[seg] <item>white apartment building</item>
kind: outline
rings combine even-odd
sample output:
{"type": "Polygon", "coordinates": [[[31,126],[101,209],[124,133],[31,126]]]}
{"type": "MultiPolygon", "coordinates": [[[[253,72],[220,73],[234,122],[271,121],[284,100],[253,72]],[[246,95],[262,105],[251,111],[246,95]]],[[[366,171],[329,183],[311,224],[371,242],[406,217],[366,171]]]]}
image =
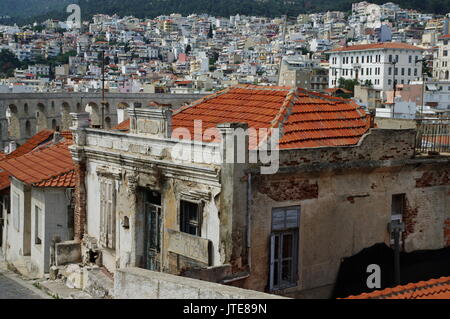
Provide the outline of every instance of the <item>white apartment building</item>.
{"type": "Polygon", "coordinates": [[[422,59],[422,55],[423,49],[409,44],[389,42],[390,43],[382,43],[355,45],[336,49],[328,52],[330,55],[329,61],[330,65],[329,74],[329,87],[332,88],[338,87],[340,78],[349,79],[356,79],[363,84],[367,81],[370,81],[374,89],[383,90],[393,90],[394,80],[399,84],[408,84],[421,78],[422,76],[422,63],[416,61],[422,59]]]}
{"type": "Polygon", "coordinates": [[[436,49],[434,53],[433,78],[438,81],[445,80],[450,80],[450,43],[449,45],[450,39],[450,35],[445,35],[438,38],[438,46],[437,51],[436,49]]]}

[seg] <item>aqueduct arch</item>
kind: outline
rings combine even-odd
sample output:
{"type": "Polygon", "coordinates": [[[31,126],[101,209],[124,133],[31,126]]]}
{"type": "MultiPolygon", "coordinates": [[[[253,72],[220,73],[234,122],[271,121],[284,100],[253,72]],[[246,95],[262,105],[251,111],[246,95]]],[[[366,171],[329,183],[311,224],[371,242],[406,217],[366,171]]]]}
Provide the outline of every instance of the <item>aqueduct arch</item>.
{"type": "Polygon", "coordinates": [[[20,122],[19,118],[18,109],[16,105],[14,104],[10,104],[7,109],[6,112],[6,116],[8,124],[8,134],[9,138],[14,139],[19,139],[21,138],[20,129],[20,122]]]}
{"type": "Polygon", "coordinates": [[[62,130],[69,130],[69,128],[71,125],[71,115],[70,117],[71,109],[69,103],[65,102],[62,103],[61,112],[61,122],[62,130]]]}
{"type": "Polygon", "coordinates": [[[43,103],[39,103],[37,104],[36,115],[36,131],[38,132],[42,130],[47,128],[47,119],[46,108],[44,104],[43,103]]]}

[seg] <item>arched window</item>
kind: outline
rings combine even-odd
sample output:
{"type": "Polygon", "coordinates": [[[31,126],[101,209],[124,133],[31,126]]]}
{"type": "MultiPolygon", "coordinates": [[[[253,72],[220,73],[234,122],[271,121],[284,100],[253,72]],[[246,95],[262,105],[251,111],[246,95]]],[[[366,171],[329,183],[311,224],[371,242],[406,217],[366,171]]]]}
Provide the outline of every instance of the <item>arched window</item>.
{"type": "Polygon", "coordinates": [[[31,124],[29,120],[27,120],[25,124],[25,133],[26,137],[30,137],[31,135],[31,124]]]}

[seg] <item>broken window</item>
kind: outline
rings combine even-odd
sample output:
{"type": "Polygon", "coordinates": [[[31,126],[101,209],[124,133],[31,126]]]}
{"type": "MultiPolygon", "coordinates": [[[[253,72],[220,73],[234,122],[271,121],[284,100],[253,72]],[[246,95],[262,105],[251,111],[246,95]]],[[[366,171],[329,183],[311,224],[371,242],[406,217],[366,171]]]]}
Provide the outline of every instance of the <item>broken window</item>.
{"type": "Polygon", "coordinates": [[[42,233],[43,229],[42,216],[42,211],[40,207],[36,206],[35,207],[35,243],[36,245],[40,245],[42,242],[42,237],[43,239],[42,233]]]}
{"type": "Polygon", "coordinates": [[[298,278],[298,239],[299,229],[300,207],[295,205],[295,207],[279,208],[273,209],[272,214],[272,231],[270,243],[271,256],[270,261],[270,290],[276,290],[296,286],[298,278]]]}
{"type": "MultiPolygon", "coordinates": [[[[403,222],[403,218],[405,206],[405,194],[394,194],[393,196],[392,194],[391,213],[391,223],[394,222],[399,222],[399,223],[403,222]]],[[[394,245],[394,235],[393,231],[390,235],[390,241],[391,245],[394,245]]],[[[401,239],[400,240],[400,244],[402,244],[401,239]]]]}
{"type": "Polygon", "coordinates": [[[201,223],[200,204],[181,200],[180,205],[180,213],[181,211],[180,218],[181,218],[180,225],[180,230],[186,233],[197,236],[201,236],[201,223]]]}
{"type": "Polygon", "coordinates": [[[113,180],[103,179],[100,183],[100,201],[101,205],[100,210],[100,242],[105,248],[115,249],[116,226],[115,197],[115,183],[113,180]]]}

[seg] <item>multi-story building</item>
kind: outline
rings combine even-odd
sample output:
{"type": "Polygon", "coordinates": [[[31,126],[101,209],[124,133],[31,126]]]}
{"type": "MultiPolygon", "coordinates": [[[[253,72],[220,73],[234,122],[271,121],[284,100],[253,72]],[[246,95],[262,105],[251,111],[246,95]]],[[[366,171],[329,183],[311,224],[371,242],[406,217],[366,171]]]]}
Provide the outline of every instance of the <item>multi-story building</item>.
{"type": "Polygon", "coordinates": [[[438,37],[438,49],[434,53],[433,78],[436,80],[450,80],[450,54],[449,56],[450,48],[449,42],[450,38],[450,34],[438,37]]]}
{"type": "Polygon", "coordinates": [[[338,87],[340,78],[349,79],[355,79],[363,83],[371,83],[374,89],[383,90],[393,89],[394,81],[398,84],[408,84],[412,81],[416,80],[422,76],[422,66],[421,62],[417,62],[422,56],[423,49],[406,43],[382,43],[358,45],[336,49],[328,52],[330,55],[329,60],[330,64],[329,77],[329,88],[338,87]]]}

